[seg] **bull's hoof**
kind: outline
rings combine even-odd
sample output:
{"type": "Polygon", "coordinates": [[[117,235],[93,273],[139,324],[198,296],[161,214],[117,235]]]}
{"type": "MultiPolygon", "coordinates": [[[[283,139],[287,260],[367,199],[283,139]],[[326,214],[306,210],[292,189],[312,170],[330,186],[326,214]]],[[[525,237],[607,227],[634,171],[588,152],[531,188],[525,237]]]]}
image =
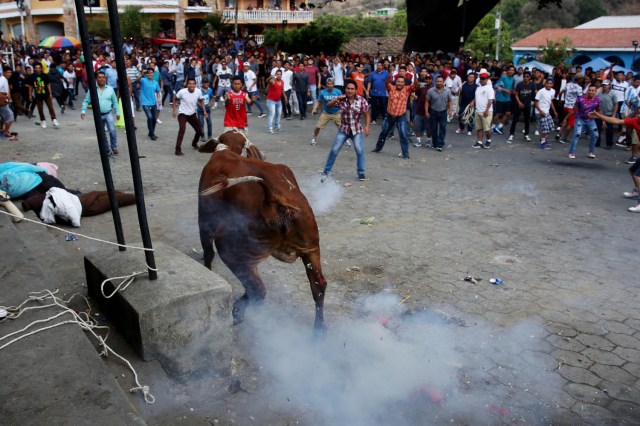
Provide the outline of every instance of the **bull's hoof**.
{"type": "Polygon", "coordinates": [[[320,323],[316,322],[314,325],[313,332],[313,338],[316,339],[320,339],[326,337],[327,333],[327,328],[323,321],[320,323]]]}
{"type": "Polygon", "coordinates": [[[233,320],[233,324],[236,325],[240,324],[244,319],[246,308],[248,304],[248,299],[246,294],[235,301],[232,312],[233,320]]]}

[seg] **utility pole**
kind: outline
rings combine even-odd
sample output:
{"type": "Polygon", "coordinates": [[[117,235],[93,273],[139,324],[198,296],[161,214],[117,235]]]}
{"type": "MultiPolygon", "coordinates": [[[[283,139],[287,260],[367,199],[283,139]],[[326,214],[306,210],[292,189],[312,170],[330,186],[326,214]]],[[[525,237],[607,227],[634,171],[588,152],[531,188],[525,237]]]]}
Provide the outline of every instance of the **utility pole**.
{"type": "Polygon", "coordinates": [[[502,13],[498,12],[496,14],[495,27],[497,30],[496,54],[495,56],[496,60],[499,60],[500,36],[501,38],[501,14],[502,13]]]}
{"type": "Polygon", "coordinates": [[[25,12],[24,0],[16,0],[17,8],[18,8],[20,12],[21,24],[21,30],[22,42],[23,50],[26,50],[26,39],[24,23],[24,10],[25,12]]]}

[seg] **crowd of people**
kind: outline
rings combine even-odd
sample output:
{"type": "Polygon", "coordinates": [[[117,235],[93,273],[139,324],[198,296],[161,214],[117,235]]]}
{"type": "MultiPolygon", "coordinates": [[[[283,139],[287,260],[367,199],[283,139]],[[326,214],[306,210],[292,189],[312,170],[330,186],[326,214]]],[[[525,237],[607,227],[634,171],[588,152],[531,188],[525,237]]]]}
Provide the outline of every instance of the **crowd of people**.
{"type": "MultiPolygon", "coordinates": [[[[124,45],[127,82],[119,82],[113,49],[108,41],[94,46],[93,69],[98,78],[100,112],[110,135],[108,152],[118,155],[116,135],[112,114],[120,115],[117,100],[127,86],[133,111],[145,113],[148,138],[156,140],[156,126],[162,124],[161,113],[168,101],[179,124],[174,154],[183,155],[181,147],[187,123],[194,128],[193,148],[213,134],[211,115],[218,108],[225,108],[224,128],[248,132],[250,115],[265,118],[264,131],[270,133],[283,131],[285,120],[308,120],[307,110],[320,115],[311,133],[310,144],[316,145],[319,132],[332,122],[338,128],[321,179],[326,180],[342,147],[353,145],[357,155],[356,173],[359,179],[365,180],[364,138],[372,132],[372,125],[381,123],[373,153],[381,153],[387,140],[398,134],[401,150],[398,157],[410,159],[410,148],[428,147],[439,153],[445,149],[448,126],[471,138],[469,147],[487,150],[499,139],[511,145],[521,133],[522,142],[532,142],[532,127],[540,149],[551,149],[552,143],[569,144],[568,158],[576,158],[579,139],[584,133],[590,139],[586,157],[596,159],[596,147],[611,149],[615,146],[628,150],[634,181],[640,175],[638,129],[640,77],[607,69],[598,70],[574,68],[559,63],[550,74],[541,69],[525,69],[511,63],[482,62],[458,53],[454,55],[407,54],[389,55],[353,54],[317,55],[293,54],[258,46],[252,38],[219,40],[198,37],[189,43],[165,48],[129,40],[124,45]]],[[[14,116],[24,115],[30,118],[38,107],[37,124],[46,129],[45,104],[54,127],[60,125],[53,102],[54,98],[62,115],[80,95],[84,97],[81,115],[85,114],[90,101],[87,91],[87,71],[83,55],[74,51],[43,51],[32,47],[15,55],[13,68],[5,59],[0,89],[10,93],[12,107],[0,110],[4,125],[0,138],[16,138],[10,131],[14,116]]],[[[638,197],[638,185],[624,196],[638,197]]],[[[629,210],[640,212],[640,206],[629,210]]]]}

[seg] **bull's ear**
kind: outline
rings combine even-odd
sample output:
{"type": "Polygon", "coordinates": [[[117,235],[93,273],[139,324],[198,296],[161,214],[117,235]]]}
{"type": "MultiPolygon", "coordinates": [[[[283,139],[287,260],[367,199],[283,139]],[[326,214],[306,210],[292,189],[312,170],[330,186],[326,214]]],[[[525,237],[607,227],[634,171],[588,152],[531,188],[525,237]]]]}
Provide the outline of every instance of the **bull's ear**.
{"type": "Polygon", "coordinates": [[[248,158],[258,159],[263,161],[267,158],[266,157],[256,146],[252,144],[249,148],[246,149],[248,158]]]}
{"type": "Polygon", "coordinates": [[[198,148],[198,151],[202,153],[211,153],[215,152],[215,150],[218,144],[218,139],[214,138],[208,141],[203,145],[198,148]]]}

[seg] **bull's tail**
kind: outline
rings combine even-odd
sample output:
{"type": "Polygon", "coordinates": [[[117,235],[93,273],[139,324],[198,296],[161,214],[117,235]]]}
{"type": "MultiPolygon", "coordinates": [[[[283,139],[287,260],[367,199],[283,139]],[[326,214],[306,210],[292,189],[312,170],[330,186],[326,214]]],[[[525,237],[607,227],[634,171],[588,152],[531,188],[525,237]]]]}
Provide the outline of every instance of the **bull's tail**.
{"type": "Polygon", "coordinates": [[[216,180],[214,184],[210,187],[206,189],[199,192],[199,196],[205,196],[210,195],[233,186],[241,183],[250,182],[260,182],[264,179],[254,176],[243,176],[245,177],[232,178],[222,177],[216,180]]]}

